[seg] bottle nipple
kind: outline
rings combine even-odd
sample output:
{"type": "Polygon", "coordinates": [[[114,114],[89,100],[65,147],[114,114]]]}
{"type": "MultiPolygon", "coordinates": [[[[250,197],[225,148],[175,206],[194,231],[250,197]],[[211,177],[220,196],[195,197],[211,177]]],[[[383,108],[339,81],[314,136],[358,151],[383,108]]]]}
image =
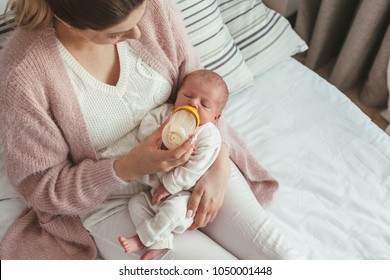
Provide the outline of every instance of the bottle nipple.
{"type": "Polygon", "coordinates": [[[199,115],[196,109],[190,106],[180,106],[175,109],[169,121],[164,128],[162,134],[162,140],[164,145],[169,149],[173,149],[179,146],[183,143],[194,133],[196,129],[199,125],[200,121],[199,115]]]}

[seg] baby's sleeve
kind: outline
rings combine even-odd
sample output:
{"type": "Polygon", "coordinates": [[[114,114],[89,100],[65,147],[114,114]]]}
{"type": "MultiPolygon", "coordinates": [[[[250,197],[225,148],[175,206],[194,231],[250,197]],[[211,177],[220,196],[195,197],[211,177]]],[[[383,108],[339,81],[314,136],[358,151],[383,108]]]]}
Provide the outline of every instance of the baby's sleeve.
{"type": "Polygon", "coordinates": [[[170,115],[171,110],[172,112],[173,105],[171,104],[164,104],[149,112],[143,119],[140,124],[139,130],[138,133],[138,140],[141,141],[151,134],[161,126],[164,122],[170,115]]]}
{"type": "Polygon", "coordinates": [[[187,163],[174,169],[167,173],[162,177],[162,181],[166,189],[172,194],[174,194],[182,190],[188,190],[192,188],[203,174],[208,170],[218,156],[221,145],[221,137],[217,128],[211,123],[207,123],[198,128],[196,133],[197,137],[196,142],[196,152],[192,155],[187,163]]]}

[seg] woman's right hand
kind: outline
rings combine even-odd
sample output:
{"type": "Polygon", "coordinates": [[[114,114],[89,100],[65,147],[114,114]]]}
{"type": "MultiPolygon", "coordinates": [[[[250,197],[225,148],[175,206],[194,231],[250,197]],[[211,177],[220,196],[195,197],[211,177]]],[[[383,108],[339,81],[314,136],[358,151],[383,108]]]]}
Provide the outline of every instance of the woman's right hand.
{"type": "Polygon", "coordinates": [[[131,180],[139,176],[160,172],[166,172],[187,162],[194,150],[195,144],[191,143],[194,136],[192,136],[180,146],[172,150],[162,150],[160,149],[163,125],[137,145],[126,155],[118,159],[114,163],[114,169],[118,177],[125,181],[131,180]]]}

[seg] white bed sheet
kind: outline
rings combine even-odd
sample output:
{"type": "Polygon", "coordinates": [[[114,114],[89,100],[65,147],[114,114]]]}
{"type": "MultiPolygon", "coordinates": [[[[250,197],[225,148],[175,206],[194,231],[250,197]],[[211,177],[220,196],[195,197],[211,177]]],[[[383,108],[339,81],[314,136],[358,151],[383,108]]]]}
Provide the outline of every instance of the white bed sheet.
{"type": "MultiPolygon", "coordinates": [[[[338,90],[312,71],[293,59],[281,63],[255,79],[254,85],[230,97],[224,117],[247,141],[249,147],[261,163],[280,183],[273,200],[266,210],[279,228],[291,241],[294,246],[308,259],[390,259],[390,138],[381,130],[338,90]]],[[[23,209],[21,202],[16,199],[7,199],[0,202],[0,238],[9,225],[23,209]]],[[[14,197],[13,193],[1,195],[3,197],[14,197]]]]}
{"type": "Polygon", "coordinates": [[[293,244],[307,259],[390,259],[390,137],[381,130],[340,91],[315,73],[297,61],[291,58],[281,63],[255,79],[253,86],[231,96],[223,116],[247,141],[249,147],[263,166],[279,181],[280,187],[275,193],[273,201],[266,209],[277,225],[291,240],[293,244]]]}

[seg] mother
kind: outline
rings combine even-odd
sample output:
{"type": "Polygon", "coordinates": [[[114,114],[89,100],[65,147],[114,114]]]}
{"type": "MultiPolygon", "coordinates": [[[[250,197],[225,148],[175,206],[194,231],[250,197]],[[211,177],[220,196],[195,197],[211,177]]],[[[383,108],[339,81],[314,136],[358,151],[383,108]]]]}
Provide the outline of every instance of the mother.
{"type": "MultiPolygon", "coordinates": [[[[175,150],[163,151],[156,148],[162,132],[160,128],[139,144],[136,140],[137,130],[141,120],[146,113],[169,99],[186,74],[201,67],[198,59],[187,43],[183,26],[172,0],[13,0],[8,1],[19,26],[4,50],[1,66],[0,125],[8,178],[27,208],[10,227],[1,242],[0,259],[96,259],[98,249],[101,257],[114,259],[123,258],[137,259],[139,255],[124,255],[116,241],[120,231],[128,230],[129,237],[135,233],[128,216],[127,203],[129,196],[146,188],[135,183],[132,179],[145,174],[168,170],[186,162],[194,148],[190,140],[175,150]]],[[[165,259],[219,259],[294,258],[298,256],[290,246],[274,247],[283,237],[273,229],[259,204],[241,177],[236,175],[236,181],[228,182],[231,169],[238,174],[237,168],[230,165],[227,146],[223,145],[217,161],[196,185],[188,206],[196,215],[192,230],[202,226],[203,230],[188,231],[176,239],[175,249],[164,255],[165,259]],[[271,232],[267,238],[259,238],[260,232],[271,232]]]]}

